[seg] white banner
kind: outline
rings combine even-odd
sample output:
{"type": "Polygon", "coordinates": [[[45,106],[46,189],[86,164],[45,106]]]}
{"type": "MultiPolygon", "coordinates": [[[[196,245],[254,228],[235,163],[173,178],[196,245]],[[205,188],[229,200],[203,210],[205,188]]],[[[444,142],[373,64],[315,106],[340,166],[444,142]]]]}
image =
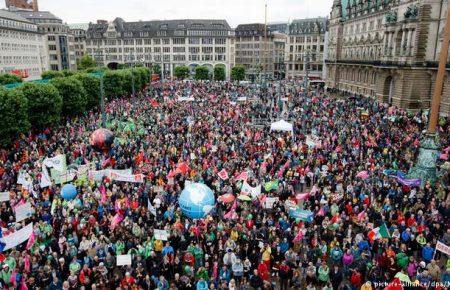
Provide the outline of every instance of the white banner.
{"type": "Polygon", "coordinates": [[[1,239],[4,244],[5,242],[5,246],[3,250],[4,251],[6,251],[17,246],[18,245],[28,240],[31,235],[33,231],[33,224],[31,223],[26,226],[18,231],[12,233],[5,237],[1,239]]]}
{"type": "Polygon", "coordinates": [[[96,181],[100,181],[106,176],[110,178],[112,173],[119,174],[131,175],[132,173],[132,169],[117,170],[111,169],[106,169],[104,170],[100,170],[96,171],[94,170],[90,170],[88,171],[88,175],[89,179],[96,181]]]}
{"type": "Polygon", "coordinates": [[[132,259],[131,254],[127,254],[129,255],[117,255],[117,266],[121,266],[130,265],[132,264],[132,259]]]}
{"type": "Polygon", "coordinates": [[[251,187],[246,181],[244,181],[241,190],[241,192],[246,195],[250,195],[253,199],[257,198],[261,193],[261,184],[255,187],[251,187]]]}
{"type": "Polygon", "coordinates": [[[320,138],[314,135],[308,135],[306,138],[306,145],[313,148],[316,147],[321,147],[321,143],[320,138]]]}
{"type": "Polygon", "coordinates": [[[114,172],[111,172],[110,175],[111,180],[118,181],[136,183],[143,183],[144,181],[144,175],[142,174],[122,174],[114,172]]]}
{"type": "Polygon", "coordinates": [[[272,209],[274,205],[274,203],[278,201],[278,197],[267,197],[265,200],[264,205],[266,209],[272,209]]]}
{"type": "Polygon", "coordinates": [[[10,193],[8,192],[0,192],[0,202],[2,202],[9,201],[10,199],[10,193]]]}
{"type": "Polygon", "coordinates": [[[450,247],[443,243],[439,241],[438,241],[436,245],[436,250],[444,253],[448,255],[450,255],[450,247]]]}
{"type": "Polygon", "coordinates": [[[65,155],[63,154],[61,154],[51,158],[47,158],[44,160],[44,164],[46,167],[53,168],[58,171],[62,172],[62,171],[66,170],[66,162],[65,155]]]}
{"type": "Polygon", "coordinates": [[[167,241],[169,236],[169,233],[165,230],[163,230],[155,229],[154,232],[155,239],[158,240],[167,241]]]}
{"type": "Polygon", "coordinates": [[[35,212],[30,202],[28,202],[26,203],[18,206],[13,210],[15,210],[16,222],[19,222],[26,219],[27,218],[31,217],[34,213],[35,212]]]}
{"type": "Polygon", "coordinates": [[[237,101],[241,102],[242,100],[243,102],[247,101],[247,97],[239,97],[238,96],[237,101]]]}

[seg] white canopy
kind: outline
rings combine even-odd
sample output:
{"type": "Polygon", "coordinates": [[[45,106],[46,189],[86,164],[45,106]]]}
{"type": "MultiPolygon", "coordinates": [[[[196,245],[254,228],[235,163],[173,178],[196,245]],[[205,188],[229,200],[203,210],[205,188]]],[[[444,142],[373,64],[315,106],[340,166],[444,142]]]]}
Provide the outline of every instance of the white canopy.
{"type": "Polygon", "coordinates": [[[286,131],[291,132],[292,135],[293,133],[293,124],[287,122],[283,120],[281,120],[271,124],[270,131],[286,131]]]}

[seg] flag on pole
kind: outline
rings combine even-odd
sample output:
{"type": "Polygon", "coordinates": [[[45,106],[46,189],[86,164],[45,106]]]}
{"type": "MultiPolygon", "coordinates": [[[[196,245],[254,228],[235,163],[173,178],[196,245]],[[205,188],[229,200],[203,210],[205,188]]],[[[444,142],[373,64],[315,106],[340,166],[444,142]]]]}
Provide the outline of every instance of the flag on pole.
{"type": "Polygon", "coordinates": [[[278,188],[278,180],[273,180],[275,181],[271,181],[264,184],[264,189],[267,191],[273,190],[277,190],[278,188]]]}
{"type": "Polygon", "coordinates": [[[370,231],[369,231],[368,235],[367,235],[369,239],[373,241],[373,240],[385,238],[390,238],[390,235],[385,223],[380,226],[375,228],[370,231]]]}
{"type": "Polygon", "coordinates": [[[247,181],[248,177],[248,172],[246,171],[244,171],[240,173],[235,179],[237,181],[241,180],[243,181],[247,181]]]}
{"type": "Polygon", "coordinates": [[[223,180],[227,180],[229,178],[228,171],[227,173],[226,169],[222,169],[218,174],[219,177],[223,180]]]}

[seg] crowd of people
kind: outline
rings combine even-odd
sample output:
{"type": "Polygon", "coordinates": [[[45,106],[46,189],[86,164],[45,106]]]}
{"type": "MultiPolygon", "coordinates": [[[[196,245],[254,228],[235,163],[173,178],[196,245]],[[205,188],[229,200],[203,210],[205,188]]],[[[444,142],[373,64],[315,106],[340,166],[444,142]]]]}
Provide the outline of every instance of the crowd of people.
{"type": "MultiPolygon", "coordinates": [[[[450,210],[448,160],[438,160],[441,175],[434,184],[426,182],[420,186],[403,185],[395,175],[408,172],[416,160],[428,117],[420,112],[413,114],[363,97],[335,98],[318,89],[307,91],[294,82],[271,83],[266,91],[251,86],[222,82],[168,82],[154,82],[150,88],[131,97],[110,100],[106,105],[107,126],[115,135],[115,141],[108,151],[98,151],[89,144],[89,135],[101,126],[101,112],[94,111],[85,116],[64,120],[60,126],[48,128],[22,136],[11,148],[0,151],[0,192],[9,192],[10,200],[2,202],[0,212],[3,239],[28,224],[33,222],[33,237],[1,254],[0,280],[4,289],[293,289],[383,289],[396,278],[411,287],[450,286],[450,266],[447,255],[435,250],[438,241],[450,246],[449,214],[450,210]],[[43,159],[63,154],[69,166],[89,165],[91,170],[114,169],[131,169],[134,174],[143,174],[144,182],[120,182],[105,176],[99,181],[75,175],[70,183],[76,185],[78,194],[74,200],[61,199],[61,185],[54,182],[49,187],[41,187],[43,159]],[[217,201],[215,208],[202,219],[192,220],[183,215],[177,200],[187,181],[204,183],[213,190],[217,201]],[[19,223],[15,219],[15,207],[26,202],[31,203],[35,213],[19,223]],[[282,117],[293,124],[293,132],[269,131],[270,122],[282,117]],[[241,200],[243,183],[253,188],[261,186],[261,193],[241,200]],[[312,213],[312,219],[292,218],[291,207],[312,213]],[[131,264],[117,265],[117,256],[131,254],[131,264]],[[154,235],[156,229],[168,232],[167,241],[154,235]],[[371,235],[385,225],[389,235],[371,235]],[[17,183],[20,175],[31,182],[29,186],[17,183]],[[255,125],[255,118],[267,120],[267,125],[255,125]],[[224,168],[229,177],[219,177],[224,168]],[[265,203],[268,199],[275,201],[270,207],[265,203]],[[231,202],[221,199],[226,194],[231,202]]],[[[449,145],[448,122],[440,122],[438,130],[442,149],[449,145]]]]}

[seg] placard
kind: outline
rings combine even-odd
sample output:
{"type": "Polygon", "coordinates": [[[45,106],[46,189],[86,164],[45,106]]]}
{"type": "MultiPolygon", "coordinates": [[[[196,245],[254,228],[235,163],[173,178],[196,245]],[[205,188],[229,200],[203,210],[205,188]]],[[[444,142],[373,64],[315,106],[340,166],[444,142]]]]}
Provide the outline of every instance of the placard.
{"type": "Polygon", "coordinates": [[[267,197],[265,200],[264,204],[266,209],[272,209],[274,205],[274,203],[278,201],[278,197],[267,197]]]}
{"type": "Polygon", "coordinates": [[[132,259],[131,254],[127,254],[129,255],[117,255],[117,266],[122,266],[131,265],[132,263],[132,259]]]}
{"type": "Polygon", "coordinates": [[[15,206],[15,210],[16,222],[19,222],[26,219],[26,218],[30,217],[34,214],[34,210],[32,207],[30,202],[25,203],[16,207],[15,206]]]}
{"type": "Polygon", "coordinates": [[[8,192],[0,192],[0,202],[2,202],[9,201],[10,199],[10,193],[8,192]]]}
{"type": "Polygon", "coordinates": [[[448,255],[450,255],[450,247],[443,243],[439,241],[438,241],[436,245],[436,250],[444,253],[448,255]]]}
{"type": "Polygon", "coordinates": [[[166,230],[162,230],[156,229],[154,231],[154,235],[156,240],[167,241],[168,239],[169,234],[166,230]]]}
{"type": "Polygon", "coordinates": [[[30,237],[33,231],[33,224],[31,223],[26,226],[18,231],[12,233],[2,238],[2,242],[5,243],[5,247],[4,247],[3,251],[6,251],[17,246],[18,245],[28,240],[30,237]]]}

